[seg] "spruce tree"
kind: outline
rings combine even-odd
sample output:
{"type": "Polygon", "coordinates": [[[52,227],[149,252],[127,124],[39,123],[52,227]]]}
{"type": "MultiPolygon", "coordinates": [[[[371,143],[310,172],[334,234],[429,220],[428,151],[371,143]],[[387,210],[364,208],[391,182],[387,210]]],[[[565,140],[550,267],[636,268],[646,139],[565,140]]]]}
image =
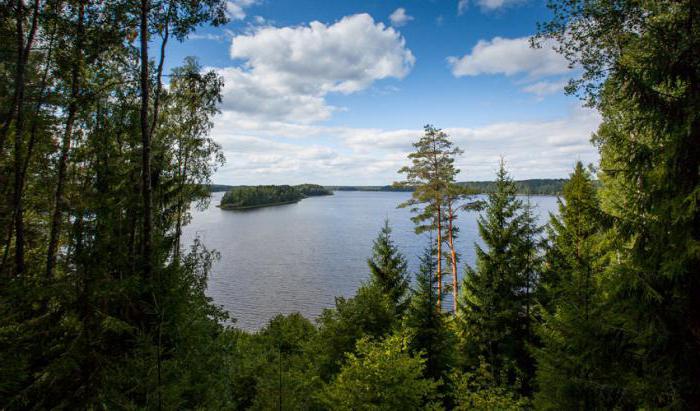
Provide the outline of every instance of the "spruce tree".
{"type": "Polygon", "coordinates": [[[416,277],[416,288],[412,294],[411,299],[402,324],[404,332],[409,338],[408,348],[415,354],[422,353],[425,360],[425,376],[436,380],[445,377],[453,363],[454,358],[454,335],[448,328],[444,313],[436,311],[435,302],[437,298],[435,276],[436,261],[434,248],[428,247],[420,258],[421,263],[419,271],[416,277]]]}
{"type": "Polygon", "coordinates": [[[526,292],[529,281],[533,281],[533,258],[536,254],[537,243],[534,239],[538,230],[527,207],[516,196],[516,187],[501,161],[495,185],[495,191],[489,194],[484,213],[478,218],[479,234],[486,248],[476,244],[476,268],[467,267],[460,297],[460,315],[456,317],[465,364],[468,368],[475,369],[480,366],[482,356],[491,368],[498,383],[502,385],[517,386],[524,394],[531,390],[530,382],[533,370],[532,359],[527,347],[533,340],[530,330],[531,317],[527,317],[528,296],[526,292]]]}
{"type": "Polygon", "coordinates": [[[406,299],[409,288],[409,283],[407,269],[407,262],[404,256],[398,249],[391,238],[391,229],[388,218],[384,220],[384,225],[373,243],[372,256],[367,262],[370,269],[371,277],[371,281],[385,293],[396,306],[396,313],[400,316],[403,312],[407,303],[406,299]]]}
{"type": "Polygon", "coordinates": [[[570,92],[581,91],[589,104],[599,109],[603,121],[593,139],[600,151],[601,209],[612,218],[613,259],[605,275],[604,288],[614,314],[609,325],[616,337],[605,341],[605,347],[617,346],[618,369],[625,372],[623,377],[615,378],[616,386],[635,407],[655,409],[666,407],[698,409],[700,405],[698,386],[700,379],[700,204],[700,64],[700,9],[696,0],[664,1],[605,0],[596,2],[559,0],[551,2],[553,19],[540,27],[539,39],[559,44],[558,49],[575,66],[582,67],[582,76],[569,87],[570,92]]]}
{"type": "Polygon", "coordinates": [[[536,400],[539,409],[603,409],[615,407],[619,400],[619,393],[610,388],[612,380],[618,373],[609,364],[615,364],[614,353],[606,349],[606,313],[600,284],[605,252],[605,237],[603,221],[593,181],[580,161],[563,189],[563,200],[559,200],[559,214],[551,216],[546,263],[541,280],[546,299],[541,311],[544,321],[539,330],[542,346],[536,353],[538,365],[537,378],[539,389],[536,400]]]}

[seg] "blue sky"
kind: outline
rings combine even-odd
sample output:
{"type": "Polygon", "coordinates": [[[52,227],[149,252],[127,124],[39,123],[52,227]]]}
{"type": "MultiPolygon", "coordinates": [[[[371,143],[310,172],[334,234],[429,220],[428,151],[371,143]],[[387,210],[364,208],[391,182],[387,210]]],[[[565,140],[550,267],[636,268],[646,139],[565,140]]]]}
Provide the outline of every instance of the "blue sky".
{"type": "Polygon", "coordinates": [[[216,117],[212,137],[222,145],[228,162],[214,175],[214,182],[228,184],[293,184],[307,182],[326,184],[388,184],[401,178],[396,172],[404,164],[412,142],[420,137],[422,126],[429,123],[446,130],[466,153],[456,162],[462,170],[460,180],[491,180],[500,155],[504,157],[515,179],[565,177],[576,161],[595,162],[598,156],[588,140],[600,121],[597,112],[583,108],[577,98],[563,95],[563,83],[577,73],[548,44],[538,51],[528,47],[528,37],[535,32],[537,22],[549,18],[544,0],[420,0],[384,1],[234,0],[227,2],[231,22],[222,28],[202,27],[186,41],[169,47],[168,67],[178,65],[185,56],[197,56],[206,69],[218,71],[225,81],[221,116],[216,117]]]}

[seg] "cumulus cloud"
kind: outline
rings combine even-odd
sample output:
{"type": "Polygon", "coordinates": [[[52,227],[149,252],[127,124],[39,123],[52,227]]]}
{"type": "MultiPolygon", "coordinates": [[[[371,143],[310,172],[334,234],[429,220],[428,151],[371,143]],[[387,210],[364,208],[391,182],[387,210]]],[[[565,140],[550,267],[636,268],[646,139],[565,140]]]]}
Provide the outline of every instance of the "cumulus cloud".
{"type": "MultiPolygon", "coordinates": [[[[317,182],[323,184],[387,184],[402,178],[395,172],[407,162],[407,154],[412,151],[412,143],[422,135],[422,129],[394,129],[336,127],[282,123],[232,123],[232,119],[224,117],[216,121],[213,136],[223,147],[229,163],[216,177],[217,182],[243,184],[317,182]]],[[[544,121],[499,122],[477,128],[449,127],[445,129],[456,144],[465,150],[465,155],[458,159],[457,166],[461,168],[460,180],[490,180],[501,156],[505,157],[515,179],[564,177],[571,171],[574,161],[595,162],[598,157],[596,150],[588,141],[600,122],[600,115],[595,110],[576,108],[563,118],[544,121]]]]}
{"type": "Polygon", "coordinates": [[[499,37],[495,37],[490,40],[479,40],[470,53],[460,57],[448,57],[448,62],[455,77],[474,76],[484,74],[503,74],[509,76],[517,74],[526,74],[531,77],[536,77],[565,74],[570,71],[569,65],[565,58],[552,49],[552,44],[545,44],[540,48],[531,48],[528,37],[524,37],[511,39],[499,37]]]}
{"type": "Polygon", "coordinates": [[[226,13],[228,17],[232,20],[243,20],[246,16],[245,9],[254,5],[260,1],[258,0],[230,0],[226,2],[226,13]]]}
{"type": "Polygon", "coordinates": [[[389,17],[390,23],[391,21],[392,26],[396,27],[400,27],[404,25],[415,18],[407,14],[405,8],[397,8],[389,17]]]}
{"type": "Polygon", "coordinates": [[[374,20],[366,13],[346,17],[331,25],[315,21],[306,26],[288,27],[260,27],[250,33],[234,36],[230,48],[231,58],[243,61],[240,66],[218,69],[225,80],[223,109],[264,119],[308,123],[326,119],[338,108],[327,105],[325,98],[328,93],[350,94],[367,88],[375,81],[387,78],[404,78],[411,70],[415,62],[414,56],[406,46],[404,38],[394,29],[374,20]]]}

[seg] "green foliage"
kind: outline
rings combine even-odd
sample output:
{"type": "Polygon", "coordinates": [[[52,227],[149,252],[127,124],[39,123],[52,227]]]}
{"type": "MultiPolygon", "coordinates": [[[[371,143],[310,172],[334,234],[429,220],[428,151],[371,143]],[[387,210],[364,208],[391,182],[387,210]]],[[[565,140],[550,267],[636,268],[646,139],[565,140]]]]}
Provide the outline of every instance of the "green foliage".
{"type": "Polygon", "coordinates": [[[220,206],[225,209],[244,209],[291,203],[297,202],[308,196],[312,196],[331,195],[332,193],[320,185],[310,184],[296,185],[298,186],[278,185],[242,186],[230,188],[222,198],[220,206]]]}
{"type": "Polygon", "coordinates": [[[308,196],[315,196],[332,195],[333,193],[324,187],[320,185],[314,184],[300,184],[293,187],[300,191],[304,196],[310,197],[308,196]]]}
{"type": "MultiPolygon", "coordinates": [[[[518,194],[531,195],[557,195],[562,193],[563,187],[567,180],[563,179],[529,179],[527,180],[516,180],[514,181],[516,188],[518,194]]],[[[471,181],[457,183],[475,193],[490,193],[496,190],[496,186],[495,182],[487,181],[471,181]]]]}
{"type": "Polygon", "coordinates": [[[563,199],[559,203],[559,216],[552,215],[549,230],[546,262],[541,281],[541,293],[544,300],[542,311],[544,321],[539,331],[542,347],[536,351],[538,368],[537,379],[539,390],[536,396],[537,409],[588,409],[611,408],[620,403],[621,394],[614,387],[614,380],[620,376],[616,363],[618,353],[606,342],[615,337],[604,327],[610,320],[610,315],[606,312],[601,285],[603,269],[608,262],[605,258],[607,242],[603,218],[599,206],[594,185],[589,174],[579,162],[564,189],[563,199]]]}
{"type": "Polygon", "coordinates": [[[534,342],[532,327],[534,313],[532,309],[537,247],[536,236],[540,230],[534,223],[531,211],[515,195],[516,189],[502,162],[496,180],[497,191],[489,194],[485,211],[478,219],[480,237],[487,248],[476,245],[476,269],[468,267],[463,282],[463,289],[460,299],[460,314],[456,319],[466,366],[473,368],[479,366],[480,358],[484,357],[493,370],[500,385],[520,385],[524,393],[530,392],[530,381],[534,372],[532,357],[528,350],[528,345],[534,342]]]}
{"type": "Polygon", "coordinates": [[[242,209],[290,203],[299,201],[305,197],[300,191],[293,187],[288,185],[282,185],[278,186],[272,185],[265,185],[261,186],[237,187],[230,190],[221,198],[221,207],[227,209],[242,209]]]}
{"type": "Polygon", "coordinates": [[[316,339],[317,331],[312,323],[297,313],[286,316],[279,315],[272,319],[265,328],[254,334],[236,332],[232,344],[232,351],[229,352],[231,364],[226,380],[232,384],[233,402],[236,409],[279,409],[316,409],[318,405],[314,395],[322,386],[313,366],[313,353],[308,351],[309,341],[316,339]]]}
{"type": "Polygon", "coordinates": [[[552,1],[553,19],[541,28],[540,39],[551,38],[560,42],[561,50],[570,61],[583,69],[582,77],[570,85],[570,91],[578,91],[601,112],[603,121],[593,140],[600,150],[601,208],[612,220],[610,232],[612,259],[607,267],[602,286],[612,314],[605,327],[616,337],[605,340],[609,349],[618,351],[616,368],[624,373],[610,382],[637,408],[698,408],[700,404],[697,387],[700,376],[700,312],[697,301],[700,294],[700,200],[700,122],[697,114],[700,110],[700,63],[697,51],[700,47],[700,11],[695,0],[671,1],[660,0],[644,1],[605,0],[601,1],[552,1]]]}
{"type": "MultiPolygon", "coordinates": [[[[199,25],[224,23],[226,1],[144,1],[144,48],[134,45],[140,14],[135,3],[74,0],[63,2],[18,2],[1,10],[0,38],[23,49],[7,46],[0,57],[0,298],[0,409],[427,409],[454,405],[458,409],[529,409],[535,373],[537,409],[700,409],[697,387],[700,376],[700,212],[700,8],[695,0],[551,0],[552,20],[541,26],[535,43],[554,40],[559,50],[583,75],[569,85],[600,111],[603,121],[593,140],[601,154],[598,183],[579,163],[562,191],[563,180],[511,181],[502,164],[495,183],[456,183],[455,157],[461,153],[444,132],[429,125],[414,147],[403,185],[370,187],[379,191],[411,191],[416,232],[436,232],[434,247],[424,255],[414,291],[407,300],[406,262],[391,241],[388,223],[377,238],[369,264],[372,281],[322,314],[317,327],[300,315],[278,316],[256,334],[225,327],[228,316],[205,295],[207,276],[218,254],[197,241],[188,251],[180,245],[181,228],[189,221],[191,207],[207,204],[213,171],[224,162],[220,146],[209,137],[224,81],[191,58],[172,71],[164,88],[162,70],[168,38],[182,40],[199,25]],[[488,192],[488,207],[477,223],[484,246],[476,246],[477,267],[468,267],[454,323],[434,307],[441,297],[441,263],[446,254],[455,269],[458,255],[440,250],[456,236],[453,223],[467,193],[488,192]],[[531,209],[515,193],[550,194],[564,191],[558,216],[551,217],[543,265],[539,255],[539,232],[531,209]],[[141,61],[138,53],[149,51],[149,36],[158,37],[163,53],[158,62],[141,61]]],[[[323,186],[306,184],[297,186],[233,187],[224,197],[221,207],[242,208],[298,201],[306,196],[330,194],[323,186]]]]}
{"type": "Polygon", "coordinates": [[[387,218],[380,232],[373,243],[372,256],[368,261],[368,265],[370,270],[371,280],[374,286],[379,287],[390,299],[395,307],[396,315],[401,316],[406,307],[407,301],[406,297],[409,287],[409,282],[407,270],[407,262],[405,258],[396,247],[391,238],[391,229],[387,218]]]}
{"type": "Polygon", "coordinates": [[[416,225],[416,234],[436,229],[438,222],[437,212],[442,208],[442,200],[448,187],[453,182],[459,170],[454,167],[455,157],[463,152],[455,147],[445,132],[427,124],[424,128],[424,134],[418,141],[413,144],[415,151],[408,155],[412,165],[400,168],[399,173],[406,174],[406,180],[400,185],[413,187],[412,198],[400,206],[407,207],[416,214],[412,219],[416,225]]]}
{"type": "Polygon", "coordinates": [[[421,410],[436,407],[432,401],[436,398],[438,383],[423,377],[424,359],[411,356],[408,352],[406,339],[394,334],[382,341],[373,341],[366,337],[357,342],[356,353],[347,353],[347,359],[340,372],[324,390],[319,397],[329,409],[340,410],[421,410]]]}
{"type": "Polygon", "coordinates": [[[507,386],[499,385],[488,364],[481,357],[478,368],[471,372],[462,373],[458,371],[453,374],[452,378],[457,405],[454,410],[481,410],[485,411],[498,410],[521,410],[531,408],[528,398],[522,397],[507,386]]]}
{"type": "Polygon", "coordinates": [[[448,326],[446,314],[437,311],[435,305],[437,298],[435,279],[435,250],[428,248],[421,257],[421,263],[419,272],[416,276],[416,287],[412,294],[411,299],[402,323],[402,334],[407,336],[409,351],[414,355],[420,356],[425,359],[425,377],[436,380],[445,379],[455,360],[455,351],[454,347],[455,337],[448,326]]]}
{"type": "Polygon", "coordinates": [[[326,381],[339,370],[346,353],[352,353],[358,340],[364,337],[379,338],[389,334],[395,326],[396,320],[396,313],[393,301],[378,287],[371,284],[360,287],[354,297],[346,299],[341,297],[336,298],[336,305],[334,309],[328,309],[324,311],[318,320],[319,328],[319,337],[314,350],[316,356],[320,374],[326,381]]]}

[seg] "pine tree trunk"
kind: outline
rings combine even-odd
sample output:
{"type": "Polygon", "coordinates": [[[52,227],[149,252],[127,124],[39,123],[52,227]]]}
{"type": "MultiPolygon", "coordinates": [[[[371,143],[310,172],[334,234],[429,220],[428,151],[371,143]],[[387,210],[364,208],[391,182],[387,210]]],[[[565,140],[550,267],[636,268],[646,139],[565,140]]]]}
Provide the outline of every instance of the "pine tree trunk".
{"type": "Polygon", "coordinates": [[[453,296],[453,306],[454,313],[457,313],[458,289],[457,264],[456,252],[454,244],[453,228],[454,212],[451,203],[448,209],[449,215],[448,235],[448,239],[451,255],[451,259],[453,282],[453,286],[452,290],[453,296]]]}
{"type": "Polygon", "coordinates": [[[149,96],[148,41],[148,14],[150,6],[149,0],[141,0],[140,33],[141,74],[140,72],[141,99],[140,120],[142,143],[142,179],[143,221],[143,260],[144,276],[150,279],[152,270],[152,199],[151,176],[151,166],[150,162],[151,152],[151,143],[148,118],[149,96]]]}
{"type": "Polygon", "coordinates": [[[437,292],[437,298],[436,307],[438,312],[442,311],[441,310],[442,288],[442,270],[441,266],[442,256],[442,218],[441,207],[438,202],[437,211],[437,264],[436,268],[437,292]]]}
{"type": "Polygon", "coordinates": [[[55,194],[54,205],[54,212],[52,218],[47,255],[46,272],[46,278],[52,278],[55,265],[57,249],[60,236],[61,222],[63,210],[65,206],[65,200],[64,195],[67,170],[68,156],[70,149],[74,123],[77,111],[79,93],[80,71],[82,64],[82,54],[84,30],[84,3],[82,0],[79,5],[75,55],[76,59],[72,68],[70,101],[59,161],[58,177],[55,194]]]}

